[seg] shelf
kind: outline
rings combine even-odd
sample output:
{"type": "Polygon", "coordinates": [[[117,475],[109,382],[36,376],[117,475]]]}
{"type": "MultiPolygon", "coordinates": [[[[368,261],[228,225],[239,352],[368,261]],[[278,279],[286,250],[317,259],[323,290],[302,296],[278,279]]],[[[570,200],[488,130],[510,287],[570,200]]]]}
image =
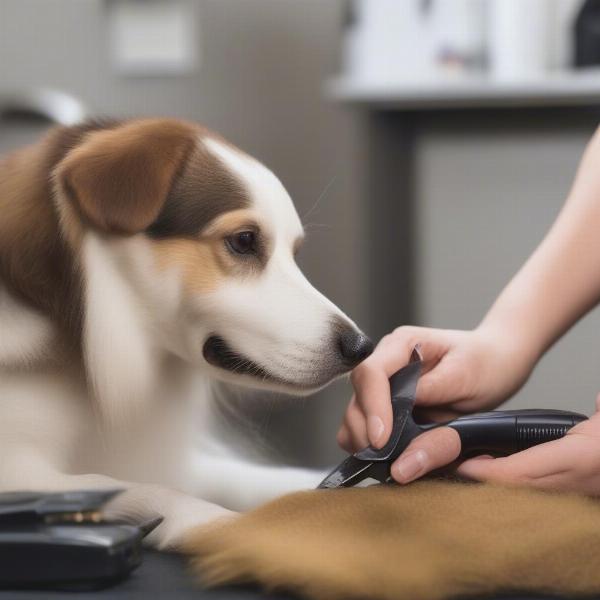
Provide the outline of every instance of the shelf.
{"type": "Polygon", "coordinates": [[[593,69],[579,72],[557,72],[538,79],[518,83],[497,81],[481,76],[464,78],[442,79],[422,81],[375,82],[361,81],[355,78],[343,76],[330,80],[325,87],[326,96],[332,100],[372,108],[407,110],[427,110],[451,108],[511,107],[578,106],[584,105],[600,107],[600,70],[593,69]]]}

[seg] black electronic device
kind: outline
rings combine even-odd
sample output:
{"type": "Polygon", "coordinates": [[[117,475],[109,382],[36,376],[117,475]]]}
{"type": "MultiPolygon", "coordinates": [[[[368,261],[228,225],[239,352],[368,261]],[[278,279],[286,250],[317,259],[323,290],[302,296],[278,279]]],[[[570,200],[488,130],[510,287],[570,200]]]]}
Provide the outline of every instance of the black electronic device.
{"type": "Polygon", "coordinates": [[[141,546],[142,539],[160,523],[161,519],[155,519],[141,526],[104,520],[101,511],[102,506],[122,490],[92,490],[57,493],[13,492],[0,494],[0,589],[30,588],[89,589],[104,587],[122,579],[140,564],[142,559],[141,546]]]}

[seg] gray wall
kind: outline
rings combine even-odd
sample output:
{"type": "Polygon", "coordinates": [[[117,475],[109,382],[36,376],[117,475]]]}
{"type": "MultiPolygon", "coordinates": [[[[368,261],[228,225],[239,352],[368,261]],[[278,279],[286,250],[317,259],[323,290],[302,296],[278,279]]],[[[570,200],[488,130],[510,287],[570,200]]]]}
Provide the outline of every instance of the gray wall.
{"type": "MultiPolygon", "coordinates": [[[[418,153],[418,277],[419,321],[430,326],[468,329],[477,325],[497,295],[540,241],[555,218],[567,195],[581,154],[597,123],[596,115],[575,110],[545,113],[530,120],[512,115],[471,115],[450,119],[434,118],[424,130],[418,153]]],[[[600,311],[595,310],[566,335],[542,360],[523,390],[510,402],[509,406],[569,408],[585,413],[593,411],[595,397],[600,390],[600,311]]]]}

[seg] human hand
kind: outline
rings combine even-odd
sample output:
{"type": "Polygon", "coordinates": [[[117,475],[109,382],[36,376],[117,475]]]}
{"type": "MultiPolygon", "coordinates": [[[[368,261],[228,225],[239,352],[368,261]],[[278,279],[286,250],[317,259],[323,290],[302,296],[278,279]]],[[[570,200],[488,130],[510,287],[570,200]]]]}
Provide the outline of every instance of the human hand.
{"type": "MultiPolygon", "coordinates": [[[[470,331],[443,330],[412,327],[401,327],[382,339],[372,355],[353,371],[352,377],[355,393],[346,412],[344,422],[338,433],[338,442],[346,451],[353,452],[370,444],[382,448],[391,434],[392,418],[390,398],[389,377],[408,362],[410,354],[415,345],[419,344],[424,359],[423,374],[418,383],[416,400],[417,406],[425,409],[433,419],[449,420],[459,414],[494,408],[522,385],[533,367],[533,362],[520,354],[518,346],[501,332],[493,332],[483,328],[470,331]]],[[[460,439],[453,429],[442,427],[425,433],[414,440],[392,466],[392,475],[398,482],[406,483],[431,470],[452,462],[460,453],[460,439]]]]}
{"type": "Polygon", "coordinates": [[[540,489],[578,492],[593,496],[600,496],[600,393],[596,400],[596,412],[591,418],[576,425],[562,438],[533,447],[507,457],[497,458],[482,456],[465,461],[457,469],[458,474],[470,479],[512,485],[524,485],[540,489]]]}

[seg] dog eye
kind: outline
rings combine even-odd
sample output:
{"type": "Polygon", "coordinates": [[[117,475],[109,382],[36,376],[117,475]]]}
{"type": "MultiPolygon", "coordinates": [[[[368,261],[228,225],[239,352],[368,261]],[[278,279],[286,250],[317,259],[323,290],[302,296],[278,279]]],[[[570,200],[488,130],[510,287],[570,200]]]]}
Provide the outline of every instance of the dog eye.
{"type": "Polygon", "coordinates": [[[252,231],[242,231],[226,238],[226,242],[229,247],[234,253],[243,255],[248,254],[256,254],[256,234],[252,231]]]}

